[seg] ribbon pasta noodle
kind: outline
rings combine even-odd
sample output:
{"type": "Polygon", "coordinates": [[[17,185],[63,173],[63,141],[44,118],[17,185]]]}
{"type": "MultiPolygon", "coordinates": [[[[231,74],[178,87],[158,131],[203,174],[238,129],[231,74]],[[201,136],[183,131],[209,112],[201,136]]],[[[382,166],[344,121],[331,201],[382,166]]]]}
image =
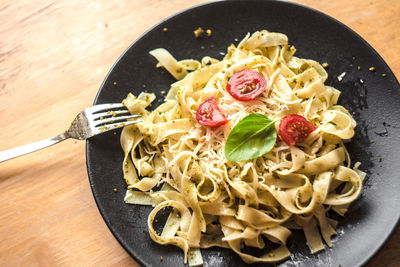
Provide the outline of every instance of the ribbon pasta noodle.
{"type": "Polygon", "coordinates": [[[146,110],[155,98],[154,94],[142,93],[137,97],[131,94],[122,102],[132,114],[141,114],[144,122],[125,127],[121,135],[121,144],[124,152],[123,171],[128,188],[125,198],[125,203],[154,206],[148,218],[150,238],[160,244],[171,244],[181,248],[189,265],[203,264],[200,249],[215,246],[233,249],[246,263],[280,261],[291,255],[286,245],[292,229],[303,229],[310,252],[315,253],[324,249],[325,245],[332,246],[331,238],[335,233],[336,221],[327,216],[327,212],[332,210],[343,216],[349,204],[356,199],[360,194],[365,173],[358,170],[359,162],[352,169],[350,157],[342,141],[352,138],[356,122],[345,108],[337,104],[340,91],[324,84],[328,76],[325,70],[317,61],[295,57],[295,48],[289,45],[287,35],[262,30],[246,36],[237,46],[230,45],[222,61],[206,56],[201,61],[191,60],[177,61],[167,50],[160,48],[149,52],[159,61],[158,66],[166,68],[178,81],[172,84],[164,103],[153,111],[146,110]],[[318,127],[299,146],[289,146],[278,138],[272,150],[266,154],[255,159],[237,162],[228,161],[224,155],[224,144],[232,128],[247,115],[252,113],[261,113],[276,121],[289,114],[299,114],[318,127]],[[235,73],[244,69],[250,69],[261,73],[268,81],[267,89],[253,101],[241,102],[231,97],[226,89],[229,78],[235,73]],[[220,109],[230,122],[218,127],[204,127],[198,124],[195,117],[196,110],[203,101],[214,96],[220,109]],[[157,213],[165,207],[173,208],[160,235],[153,226],[157,213]],[[265,250],[261,256],[254,256],[242,247],[252,247],[265,250]]]}

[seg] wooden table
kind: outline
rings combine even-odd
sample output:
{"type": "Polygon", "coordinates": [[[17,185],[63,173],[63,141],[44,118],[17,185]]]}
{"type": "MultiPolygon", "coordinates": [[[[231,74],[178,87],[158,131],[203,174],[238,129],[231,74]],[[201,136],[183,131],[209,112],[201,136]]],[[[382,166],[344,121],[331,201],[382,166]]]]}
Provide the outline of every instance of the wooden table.
{"type": "MultiPolygon", "coordinates": [[[[103,79],[119,55],[137,38],[150,27],[176,12],[207,1],[201,0],[139,0],[123,1],[93,0],[87,1],[3,0],[0,4],[0,129],[0,150],[6,149],[50,137],[62,132],[77,113],[84,108],[91,105],[103,79]]],[[[105,225],[95,204],[88,181],[85,163],[85,142],[69,140],[50,148],[0,164],[0,266],[79,266],[139,266],[119,244],[105,225]]],[[[370,43],[386,61],[398,78],[400,75],[400,1],[396,0],[298,0],[297,2],[317,9],[338,19],[356,31],[370,43]]],[[[389,241],[368,266],[400,265],[400,231],[399,226],[389,241]]]]}

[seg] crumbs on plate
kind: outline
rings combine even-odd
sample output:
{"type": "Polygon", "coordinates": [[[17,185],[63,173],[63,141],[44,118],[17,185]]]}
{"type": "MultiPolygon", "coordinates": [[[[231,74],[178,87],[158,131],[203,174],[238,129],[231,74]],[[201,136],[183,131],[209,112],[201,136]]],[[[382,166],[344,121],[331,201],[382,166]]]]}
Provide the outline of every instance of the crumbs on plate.
{"type": "Polygon", "coordinates": [[[196,38],[198,38],[203,37],[204,33],[209,37],[212,35],[212,31],[211,29],[207,29],[205,32],[201,27],[198,27],[197,29],[193,31],[196,38]]]}

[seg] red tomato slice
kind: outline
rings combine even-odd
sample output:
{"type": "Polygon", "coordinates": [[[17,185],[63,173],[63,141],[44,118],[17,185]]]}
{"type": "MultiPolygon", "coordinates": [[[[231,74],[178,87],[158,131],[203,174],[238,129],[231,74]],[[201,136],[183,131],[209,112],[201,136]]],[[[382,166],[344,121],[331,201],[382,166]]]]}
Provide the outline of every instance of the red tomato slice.
{"type": "Polygon", "coordinates": [[[312,123],[302,116],[295,114],[289,114],[284,117],[281,121],[279,127],[279,133],[281,138],[287,145],[292,146],[299,143],[303,142],[311,132],[315,130],[316,128],[312,123]]]}
{"type": "Polygon", "coordinates": [[[234,74],[228,81],[227,90],[231,96],[238,100],[243,101],[248,101],[253,100],[263,92],[267,86],[267,82],[263,75],[256,71],[248,69],[245,69],[234,74]]]}
{"type": "Polygon", "coordinates": [[[222,125],[228,122],[228,121],[223,113],[219,110],[215,97],[210,97],[201,104],[200,105],[197,110],[196,115],[196,119],[200,125],[212,127],[222,125]]]}

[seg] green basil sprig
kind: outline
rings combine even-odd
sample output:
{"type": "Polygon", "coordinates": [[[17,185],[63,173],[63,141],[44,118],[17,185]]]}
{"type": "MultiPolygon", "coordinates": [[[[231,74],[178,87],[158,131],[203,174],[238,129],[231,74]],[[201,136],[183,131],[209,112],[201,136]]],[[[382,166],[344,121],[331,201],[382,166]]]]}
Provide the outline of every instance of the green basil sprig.
{"type": "Polygon", "coordinates": [[[254,113],[245,117],[238,123],[235,126],[231,131],[227,139],[225,146],[225,157],[230,161],[241,161],[253,159],[262,156],[271,150],[275,144],[277,136],[276,130],[274,124],[276,122],[263,115],[258,113],[254,113]]]}

